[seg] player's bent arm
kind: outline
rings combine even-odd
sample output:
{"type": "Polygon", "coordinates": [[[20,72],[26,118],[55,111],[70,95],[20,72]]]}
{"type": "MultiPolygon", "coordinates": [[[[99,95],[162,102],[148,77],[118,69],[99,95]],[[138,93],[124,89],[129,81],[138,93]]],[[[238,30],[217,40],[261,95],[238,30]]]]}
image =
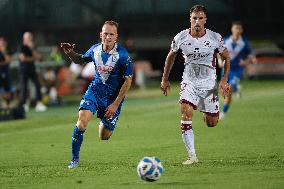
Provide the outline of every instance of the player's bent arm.
{"type": "Polygon", "coordinates": [[[72,50],[70,52],[66,53],[71,60],[76,64],[83,64],[83,61],[82,54],[77,53],[72,50]]]}
{"type": "Polygon", "coordinates": [[[124,82],[120,89],[119,93],[114,102],[117,106],[119,105],[126,94],[130,88],[131,86],[132,81],[132,77],[130,76],[131,77],[126,77],[124,82]]]}
{"type": "Polygon", "coordinates": [[[23,53],[20,53],[19,56],[19,60],[22,62],[32,62],[36,60],[34,56],[27,56],[23,53]]]}
{"type": "Polygon", "coordinates": [[[221,92],[222,96],[225,98],[227,96],[231,95],[231,89],[228,83],[228,79],[230,67],[230,59],[229,54],[227,50],[228,49],[224,49],[224,50],[221,54],[220,52],[221,57],[224,62],[224,73],[223,77],[220,82],[219,85],[221,92]]]}
{"type": "Polygon", "coordinates": [[[221,58],[224,63],[224,74],[222,79],[225,79],[227,83],[230,69],[230,57],[227,49],[223,49],[225,50],[221,53],[220,54],[221,58]]]}
{"type": "Polygon", "coordinates": [[[162,82],[164,81],[168,81],[169,75],[173,65],[176,57],[176,53],[175,53],[171,50],[168,54],[166,58],[165,63],[164,70],[162,78],[162,82]]]}
{"type": "Polygon", "coordinates": [[[252,63],[256,62],[256,57],[253,55],[249,55],[246,59],[241,61],[240,64],[242,66],[246,66],[252,63]]]}

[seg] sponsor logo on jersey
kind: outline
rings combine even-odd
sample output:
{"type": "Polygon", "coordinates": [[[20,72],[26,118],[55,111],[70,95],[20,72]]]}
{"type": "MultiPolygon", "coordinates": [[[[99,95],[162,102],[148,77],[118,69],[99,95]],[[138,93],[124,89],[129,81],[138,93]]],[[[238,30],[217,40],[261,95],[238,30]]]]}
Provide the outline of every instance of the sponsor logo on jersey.
{"type": "Polygon", "coordinates": [[[103,65],[98,65],[97,67],[97,71],[101,74],[105,74],[110,73],[113,69],[115,67],[111,66],[103,65]]]}
{"type": "Polygon", "coordinates": [[[206,58],[206,57],[210,56],[210,53],[193,53],[195,54],[190,54],[186,55],[187,57],[193,59],[193,60],[202,58],[206,58]]]}

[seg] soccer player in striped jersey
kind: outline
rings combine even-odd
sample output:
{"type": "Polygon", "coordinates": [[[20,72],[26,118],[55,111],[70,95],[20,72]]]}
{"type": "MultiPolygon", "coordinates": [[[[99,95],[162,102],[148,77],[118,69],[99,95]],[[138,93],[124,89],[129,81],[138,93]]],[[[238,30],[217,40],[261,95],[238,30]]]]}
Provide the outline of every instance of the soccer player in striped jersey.
{"type": "Polygon", "coordinates": [[[111,136],[114,130],[119,117],[121,108],[125,98],[125,96],[131,85],[132,79],[132,62],[125,48],[116,43],[118,35],[117,31],[118,29],[118,23],[111,21],[106,21],[103,25],[100,35],[101,43],[94,44],[84,55],[74,52],[74,44],[66,43],[61,43],[62,48],[72,61],[78,64],[94,62],[95,70],[95,75],[80,103],[79,112],[79,117],[72,135],[72,158],[68,167],[71,169],[76,168],[79,164],[79,153],[83,139],[83,135],[89,122],[95,113],[101,121],[99,125],[99,136],[101,140],[108,140],[111,136]]]}
{"type": "Polygon", "coordinates": [[[166,97],[167,96],[170,88],[169,75],[177,53],[179,51],[183,52],[184,62],[184,69],[180,91],[180,99],[181,123],[182,139],[188,153],[188,159],[182,164],[189,165],[199,162],[198,161],[194,145],[194,136],[192,124],[193,110],[197,109],[204,113],[204,120],[208,127],[216,127],[219,117],[219,112],[218,89],[216,79],[216,57],[218,52],[221,56],[221,58],[225,61],[223,78],[221,80],[219,85],[222,95],[225,96],[230,93],[230,88],[227,82],[228,78],[230,63],[229,55],[222,38],[220,34],[217,33],[205,28],[205,24],[207,20],[206,8],[201,5],[195,5],[190,10],[190,28],[182,31],[175,36],[172,42],[170,50],[165,61],[164,71],[161,83],[161,89],[166,97]]]}

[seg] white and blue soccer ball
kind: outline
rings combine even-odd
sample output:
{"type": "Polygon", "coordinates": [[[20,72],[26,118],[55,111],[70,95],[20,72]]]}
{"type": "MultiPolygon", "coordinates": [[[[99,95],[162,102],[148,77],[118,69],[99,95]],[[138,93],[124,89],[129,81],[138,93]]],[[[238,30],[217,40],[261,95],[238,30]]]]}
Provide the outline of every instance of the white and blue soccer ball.
{"type": "Polygon", "coordinates": [[[143,157],[139,162],[137,168],[138,175],[142,180],[146,181],[151,182],[159,180],[164,170],[163,171],[163,167],[159,158],[155,157],[143,157]]]}

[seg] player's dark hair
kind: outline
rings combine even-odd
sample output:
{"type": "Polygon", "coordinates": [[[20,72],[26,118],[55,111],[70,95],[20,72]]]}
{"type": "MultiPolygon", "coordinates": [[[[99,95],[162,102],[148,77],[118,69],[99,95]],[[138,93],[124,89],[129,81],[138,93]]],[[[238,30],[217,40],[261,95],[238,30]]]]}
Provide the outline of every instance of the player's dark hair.
{"type": "Polygon", "coordinates": [[[243,23],[240,21],[233,21],[232,24],[232,26],[236,25],[243,26],[243,23]]]}
{"type": "Polygon", "coordinates": [[[207,17],[207,12],[206,8],[202,5],[194,5],[190,10],[190,17],[192,13],[195,12],[203,11],[207,17]]]}
{"type": "Polygon", "coordinates": [[[115,26],[118,30],[118,26],[119,24],[117,22],[110,20],[106,21],[105,21],[103,25],[109,24],[107,25],[115,26]]]}

